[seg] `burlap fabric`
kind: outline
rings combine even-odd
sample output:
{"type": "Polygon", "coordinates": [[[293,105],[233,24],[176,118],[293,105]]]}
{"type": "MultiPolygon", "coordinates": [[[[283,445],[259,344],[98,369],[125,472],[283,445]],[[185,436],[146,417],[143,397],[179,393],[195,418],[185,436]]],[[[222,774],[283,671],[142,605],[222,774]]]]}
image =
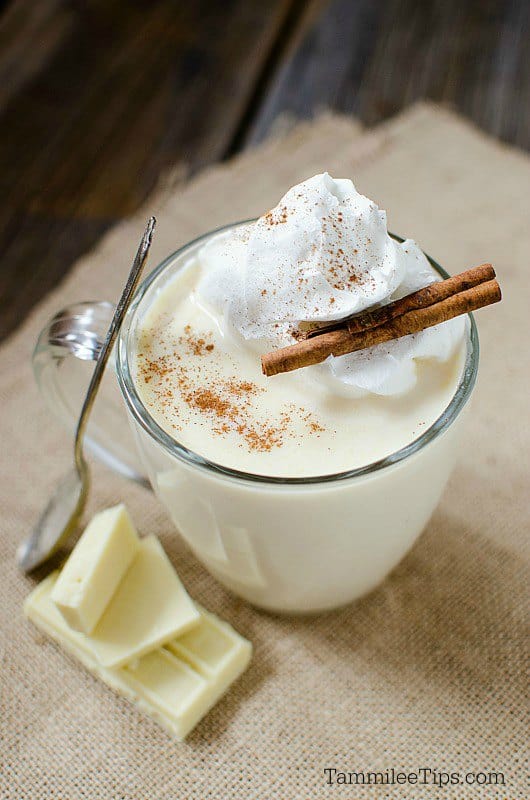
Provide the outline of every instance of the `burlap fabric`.
{"type": "Polygon", "coordinates": [[[179,798],[407,798],[525,798],[525,687],[526,536],[529,526],[528,326],[530,230],[528,215],[530,160],[495,142],[445,111],[421,105],[367,134],[347,119],[324,117],[223,166],[212,168],[177,192],[151,202],[138,217],[114,229],[2,349],[0,358],[1,536],[0,798],[24,798],[172,800],[179,798]],[[69,465],[69,440],[45,411],[30,374],[30,353],[38,331],[53,311],[76,299],[114,298],[120,289],[146,216],[156,210],[159,221],[151,264],[201,231],[260,212],[278,199],[288,186],[323,169],[354,179],[358,187],[388,209],[391,230],[413,237],[452,272],[489,259],[496,265],[505,294],[502,306],[479,313],[482,355],[479,385],[458,468],[428,529],[406,559],[376,592],[349,608],[313,619],[282,619],[260,613],[223,591],[187,550],[150,494],[98,469],[90,511],[124,498],[143,532],[159,534],[194,598],[223,616],[256,645],[249,672],[181,745],[78,667],[23,620],[20,606],[34,582],[17,574],[14,559],[17,543],[28,531],[56,482],[69,465]],[[409,772],[423,767],[448,772],[504,772],[505,787],[395,785],[387,787],[326,786],[324,768],[361,772],[393,769],[409,772]]]}

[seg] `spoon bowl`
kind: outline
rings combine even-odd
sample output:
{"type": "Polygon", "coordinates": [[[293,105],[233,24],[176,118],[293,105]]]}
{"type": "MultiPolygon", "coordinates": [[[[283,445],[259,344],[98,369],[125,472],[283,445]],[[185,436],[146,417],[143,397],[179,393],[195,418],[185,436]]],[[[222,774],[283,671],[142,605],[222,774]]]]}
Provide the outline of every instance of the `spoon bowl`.
{"type": "Polygon", "coordinates": [[[84,508],[88,491],[88,469],[83,477],[79,475],[77,468],[70,471],[62,480],[53,494],[30,536],[22,542],[17,551],[17,562],[23,571],[28,572],[36,568],[51,556],[67,541],[77,528],[84,508]]]}

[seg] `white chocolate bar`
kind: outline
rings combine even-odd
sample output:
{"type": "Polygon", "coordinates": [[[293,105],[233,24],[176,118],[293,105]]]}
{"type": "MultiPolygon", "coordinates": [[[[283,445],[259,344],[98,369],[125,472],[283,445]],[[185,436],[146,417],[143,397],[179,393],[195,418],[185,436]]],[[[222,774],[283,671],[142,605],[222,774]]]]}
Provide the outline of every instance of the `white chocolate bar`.
{"type": "Polygon", "coordinates": [[[192,631],[174,640],[166,647],[157,648],[127,667],[107,668],[98,663],[91,648],[89,637],[74,631],[69,627],[51,599],[51,593],[58,578],[55,572],[39,584],[24,602],[25,615],[70,654],[80,661],[87,669],[115,691],[137,705],[139,709],[158,722],[173,736],[181,741],[226,691],[231,684],[246,668],[250,660],[252,649],[251,644],[228,625],[212,614],[201,609],[199,623],[192,631]]]}
{"type": "Polygon", "coordinates": [[[53,599],[68,624],[74,629],[88,634],[92,632],[137,553],[140,541],[125,505],[121,504],[97,514],[91,521],[78,541],[61,572],[53,591],[53,599]]]}
{"type": "Polygon", "coordinates": [[[199,622],[201,616],[187,593],[157,538],[151,536],[141,540],[136,556],[90,636],[90,643],[96,658],[103,667],[117,667],[125,665],[187,631],[199,622]]]}

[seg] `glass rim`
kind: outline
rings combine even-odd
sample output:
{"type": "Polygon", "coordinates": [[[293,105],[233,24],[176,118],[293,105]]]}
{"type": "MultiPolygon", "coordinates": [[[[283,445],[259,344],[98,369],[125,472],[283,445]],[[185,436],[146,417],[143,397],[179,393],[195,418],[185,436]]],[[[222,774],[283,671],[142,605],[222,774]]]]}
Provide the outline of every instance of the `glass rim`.
{"type": "MultiPolygon", "coordinates": [[[[152,285],[173,262],[201,242],[220,232],[254,222],[256,218],[252,218],[224,225],[200,235],[179,248],[164,259],[144,278],[122,324],[118,339],[116,364],[118,381],[128,408],[134,419],[146,433],[174,457],[187,464],[217,475],[247,483],[282,486],[299,486],[339,482],[364,477],[394,466],[418,452],[441,435],[456,419],[467,403],[476,381],[479,358],[479,344],[477,328],[472,314],[467,314],[470,321],[465,362],[457,387],[449,403],[441,414],[419,437],[393,453],[366,465],[339,472],[313,476],[291,477],[272,476],[243,471],[214,462],[196,453],[176,440],[157,423],[143,403],[136,389],[130,363],[129,339],[135,314],[152,285]]],[[[425,252],[430,264],[442,278],[448,278],[450,274],[425,252]]],[[[401,236],[389,232],[389,236],[400,242],[405,241],[401,236]]]]}

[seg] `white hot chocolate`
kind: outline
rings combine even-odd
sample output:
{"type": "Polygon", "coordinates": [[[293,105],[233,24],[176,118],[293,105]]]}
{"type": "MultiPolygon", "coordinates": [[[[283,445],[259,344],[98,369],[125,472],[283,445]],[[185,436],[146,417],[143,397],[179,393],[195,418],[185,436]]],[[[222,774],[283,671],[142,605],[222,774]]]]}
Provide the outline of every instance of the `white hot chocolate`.
{"type": "Polygon", "coordinates": [[[267,378],[261,373],[260,354],[294,342],[293,333],[301,323],[329,322],[396,299],[439,278],[413,240],[398,243],[388,235],[385,213],[357,191],[350,180],[333,180],[326,172],[292,188],[276,207],[256,221],[212,235],[154,299],[140,321],[134,379],[143,402],[156,422],[181,444],[210,461],[242,471],[277,477],[299,477],[332,474],[370,464],[408,445],[434,423],[451,401],[461,377],[465,355],[466,319],[460,317],[420,333],[287,374],[267,378]]]}

